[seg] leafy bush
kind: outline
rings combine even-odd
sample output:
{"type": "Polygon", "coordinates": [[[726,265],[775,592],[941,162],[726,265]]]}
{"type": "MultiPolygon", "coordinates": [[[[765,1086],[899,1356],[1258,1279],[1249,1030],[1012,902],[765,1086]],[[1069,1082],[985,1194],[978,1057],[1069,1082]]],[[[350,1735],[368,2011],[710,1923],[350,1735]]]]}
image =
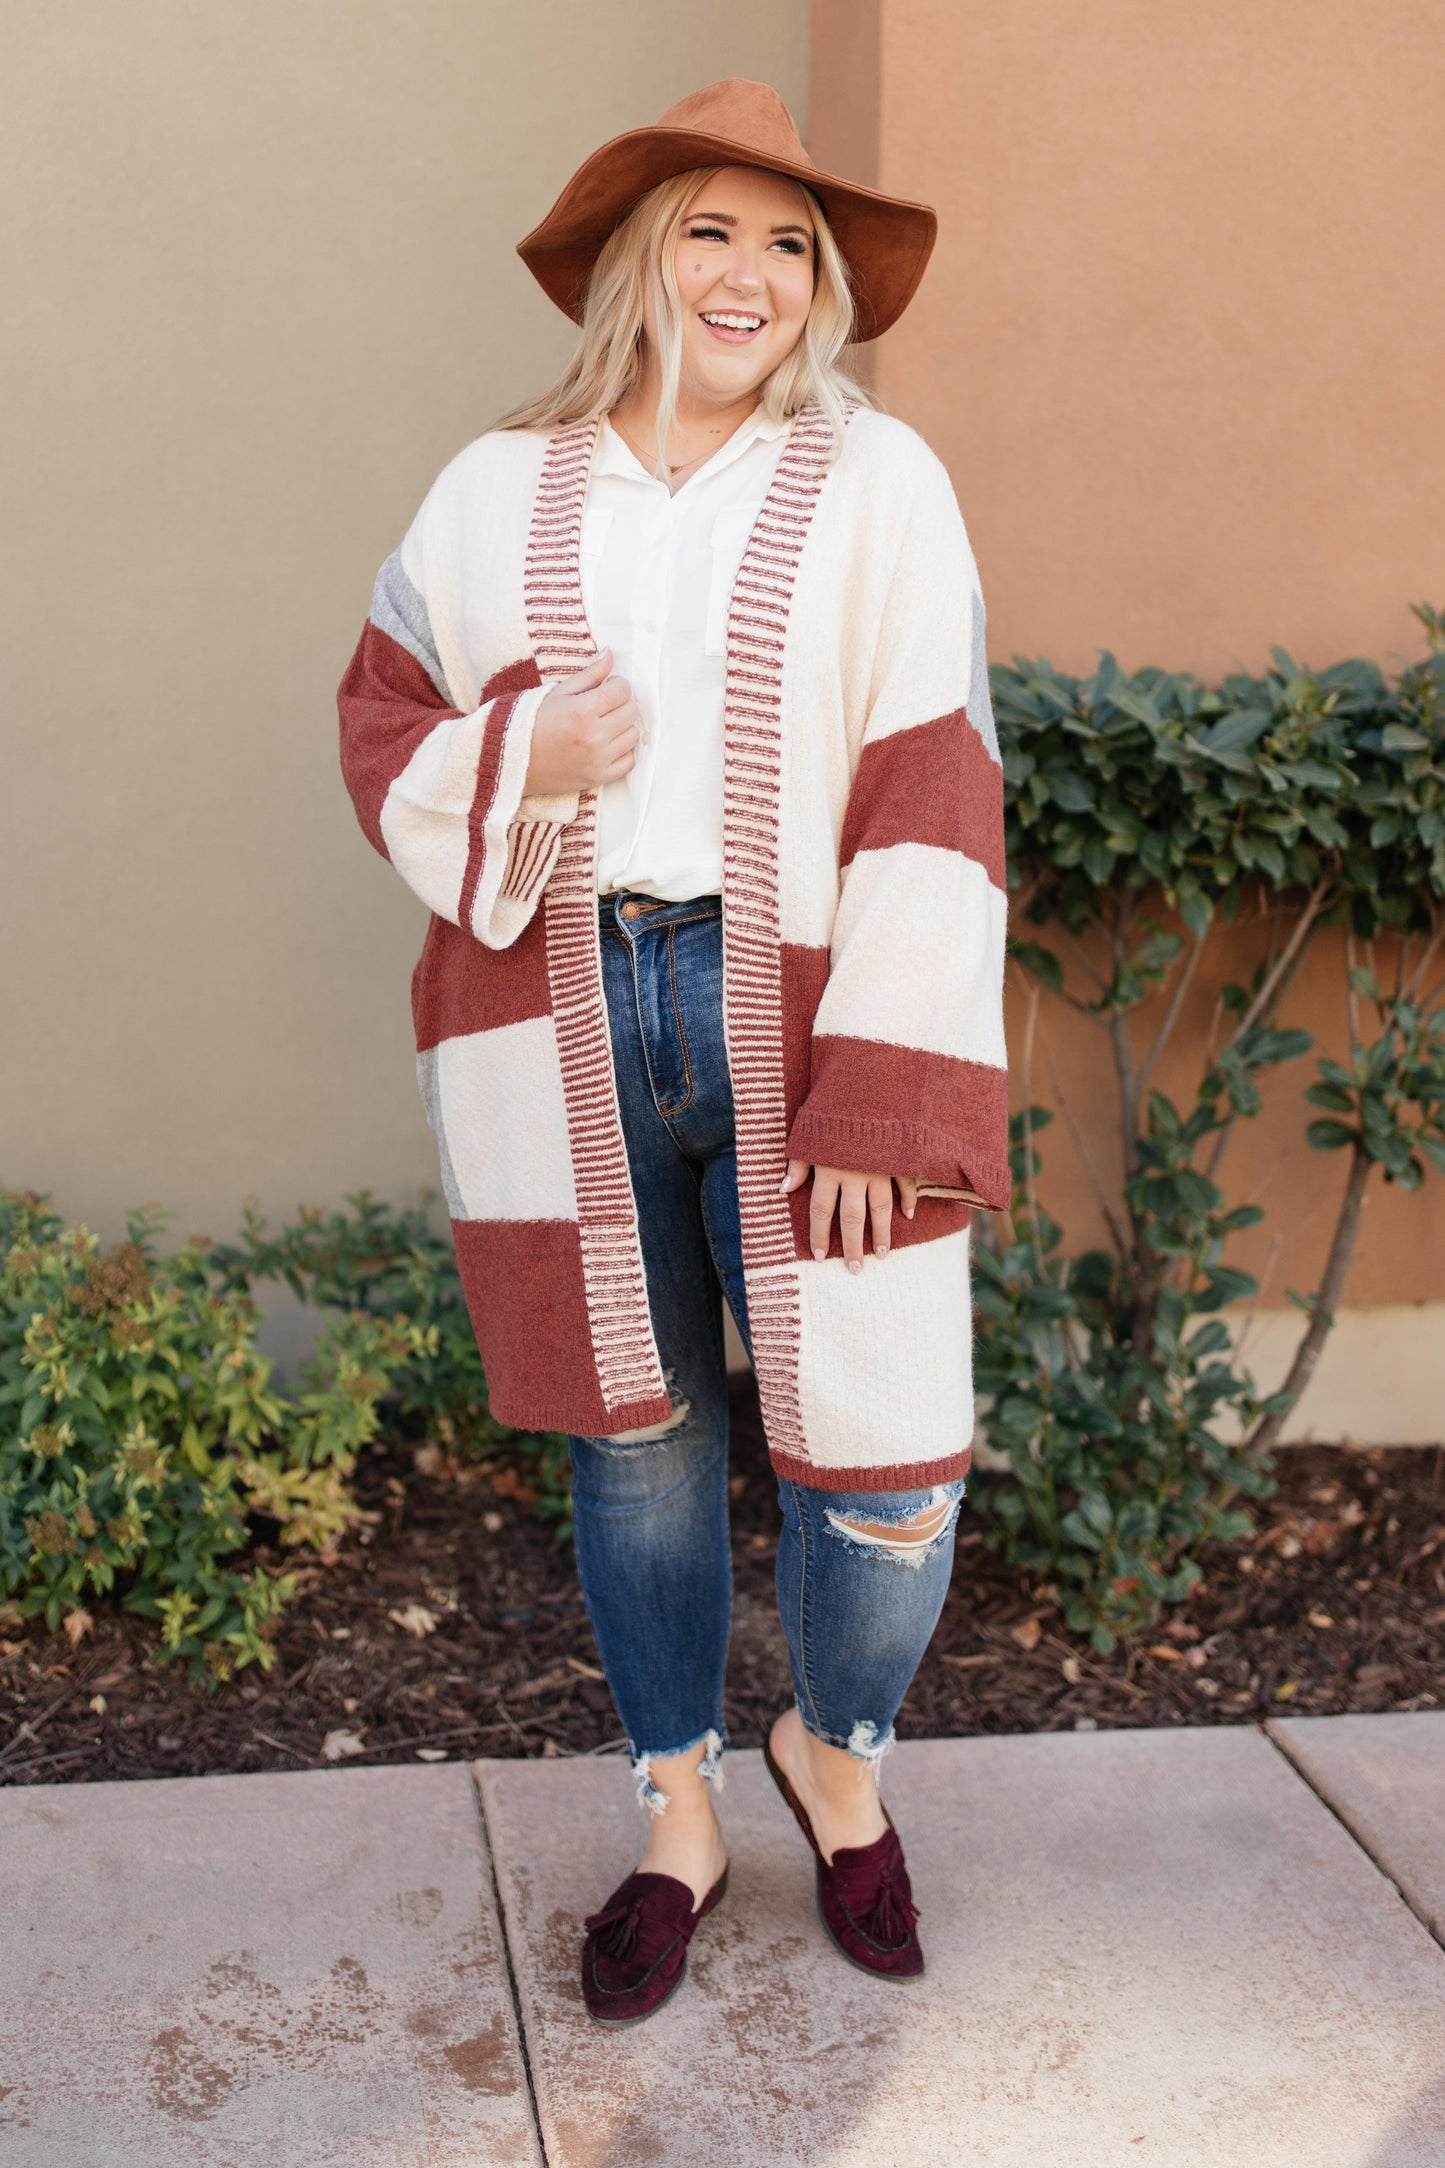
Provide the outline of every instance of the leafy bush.
{"type": "Polygon", "coordinates": [[[1217,1263],[1227,1235],[1254,1215],[1251,1208],[1212,1212],[1201,1191],[1191,1214],[1175,1218],[1174,1237],[1188,1245],[1176,1284],[1160,1291],[1148,1342],[1137,1343],[1131,1329],[1134,1293],[1127,1270],[1107,1251],[1066,1258],[1058,1224],[1028,1195],[1041,1166],[1032,1138],[1054,1118],[1046,1108],[1030,1107],[1011,1124],[1016,1187],[1011,1236],[978,1246],[974,1290],[978,1322],[977,1388],[992,1401],[984,1428],[990,1445],[1008,1455],[1012,1475],[975,1483],[974,1499],[1007,1556],[1054,1584],[1066,1622],[1104,1652],[1154,1618],[1162,1604],[1183,1601],[1202,1574],[1196,1554],[1206,1541],[1244,1536],[1251,1522],[1231,1501],[1274,1489],[1260,1455],[1226,1445],[1215,1427],[1225,1417],[1247,1430],[1278,1403],[1258,1401],[1250,1379],[1231,1362],[1228,1331],[1215,1313],[1246,1281],[1217,1263]]]}
{"type": "Polygon", "coordinates": [[[0,1201],[0,1593],[25,1616],[43,1615],[52,1632],[90,1597],[120,1590],[127,1608],[159,1622],[161,1652],[188,1660],[193,1676],[222,1680],[247,1663],[272,1661],[269,1639],[295,1577],[228,1562],[249,1543],[248,1515],[273,1520],[283,1545],[327,1546],[356,1516],[346,1485],[358,1452],[378,1432],[379,1403],[393,1373],[418,1358],[426,1335],[415,1326],[356,1311],[325,1337],[309,1387],[294,1398],[277,1393],[254,1342],[255,1308],[244,1289],[222,1285],[200,1243],[162,1257],[152,1218],[133,1217],[128,1240],[108,1252],[83,1227],[69,1226],[35,1197],[4,1195],[0,1201]]]}
{"type": "Polygon", "coordinates": [[[213,1249],[210,1264],[229,1289],[253,1293],[258,1283],[280,1280],[307,1305],[346,1317],[392,1321],[410,1331],[408,1349],[391,1366],[381,1417],[388,1439],[432,1439],[448,1450],[503,1456],[518,1474],[511,1492],[563,1540],[571,1535],[571,1475],[565,1436],[518,1432],[490,1415],[486,1382],[450,1238],[434,1231],[428,1198],[419,1208],[393,1209],[364,1191],[348,1200],[348,1210],[328,1214],[304,1207],[295,1221],[273,1236],[260,1212],[248,1207],[238,1243],[213,1249]]]}
{"type": "Polygon", "coordinates": [[[418,1434],[481,1448],[513,1435],[490,1418],[486,1383],[450,1240],[434,1230],[427,1207],[394,1209],[363,1192],[347,1201],[347,1210],[328,1213],[304,1206],[294,1221],[274,1234],[254,1204],[247,1207],[238,1241],[211,1249],[208,1264],[227,1290],[254,1296],[258,1283],[280,1281],[310,1308],[346,1318],[403,1319],[418,1335],[413,1349],[389,1374],[387,1419],[393,1429],[415,1423],[418,1434]]]}
{"type": "MultiPolygon", "coordinates": [[[[1127,675],[1107,653],[1087,679],[1022,659],[991,673],[1004,762],[1016,968],[1028,987],[1012,1158],[1017,1183],[1011,1224],[982,1229],[977,1258],[978,1382],[1012,1477],[975,1486],[986,1527],[1007,1555],[1057,1589],[1068,1623],[1105,1652],[1198,1582],[1205,1545],[1248,1530],[1244,1502],[1270,1489],[1269,1448],[1314,1369],[1338,1308],[1368,1185],[1376,1176],[1412,1190],[1445,1161],[1445,985],[1432,981],[1445,944],[1445,630],[1438,612],[1420,611],[1433,652],[1391,684],[1366,661],[1311,674],[1280,650],[1264,677],[1232,676],[1216,688],[1154,669],[1127,675]],[[1270,1076],[1311,1049],[1279,1014],[1304,955],[1326,925],[1344,927],[1348,1060],[1316,1062],[1310,1143],[1348,1157],[1341,1207],[1318,1289],[1293,1295],[1306,1319],[1283,1390],[1260,1398],[1217,1313],[1256,1290],[1226,1249],[1261,1213],[1227,1198],[1218,1178],[1233,1134],[1259,1112],[1270,1076]],[[1040,1199],[1046,1111],[1031,1104],[1034,1028],[1041,1002],[1062,1002],[1106,1034],[1116,1081],[1122,1181],[1103,1179],[1062,1091],[1058,1101],[1097,1191],[1109,1247],[1073,1256],[1040,1199]],[[1246,982],[1225,987],[1191,1095],[1179,1105],[1153,1082],[1203,954],[1223,921],[1254,926],[1258,952],[1246,982]]],[[[283,1543],[325,1546],[354,1514],[346,1486],[358,1451],[376,1437],[503,1459],[498,1481],[564,1536],[571,1531],[566,1440],[517,1434],[493,1419],[453,1253],[424,1210],[394,1212],[363,1193],[341,1213],[305,1212],[276,1234],[252,1211],[236,1244],[161,1257],[146,1219],[111,1253],[30,1198],[0,1200],[0,1595],[55,1626],[91,1594],[110,1591],[160,1623],[163,1649],[212,1679],[269,1656],[268,1636],[294,1581],[239,1562],[254,1515],[275,1521],[283,1543]],[[257,1285],[275,1279],[330,1320],[306,1391],[281,1395],[254,1343],[257,1285]]]]}
{"type": "Polygon", "coordinates": [[[1312,1373],[1338,1308],[1369,1179],[1419,1188],[1427,1163],[1445,1168],[1445,983],[1431,984],[1445,938],[1445,657],[1439,613],[1420,610],[1433,652],[1393,683],[1360,660],[1312,675],[1281,650],[1265,677],[1232,676],[1216,689],[1154,669],[1127,675],[1107,653],[1086,680],[1023,659],[991,673],[1003,755],[1015,927],[1040,933],[1011,945],[1029,987],[1020,1078],[1028,1101],[1039,1000],[1063,1002],[1107,1035],[1116,1083],[1123,1184],[1104,1181],[1060,1092],[1108,1229],[1110,1249],[1071,1258],[1039,1200],[1041,1111],[1029,1106],[1016,1125],[1013,1235],[979,1245],[980,1386],[993,1397],[989,1436],[1009,1456],[1015,1484],[983,1484],[979,1498],[995,1538],[1016,1561],[1055,1578],[1070,1622],[1104,1650],[1189,1592],[1203,1543],[1248,1526],[1232,1498],[1267,1488],[1269,1446],[1312,1373]],[[1254,1206],[1230,1206],[1216,1178],[1237,1124],[1258,1114],[1267,1073],[1308,1053],[1310,1036],[1279,1024],[1280,1007],[1311,944],[1325,925],[1344,926],[1350,1061],[1317,1063],[1311,1143],[1351,1154],[1342,1203],[1319,1289],[1294,1296],[1308,1320],[1283,1390],[1262,1402],[1214,1312],[1255,1292],[1253,1277],[1223,1260],[1229,1236],[1262,1218],[1254,1206]],[[1259,950],[1249,983],[1226,986],[1189,1106],[1180,1107],[1150,1083],[1214,928],[1249,918],[1259,950]],[[1226,1416],[1244,1437],[1227,1451],[1217,1433],[1226,1416]],[[1146,1006],[1156,1019],[1147,1040],[1138,1035],[1146,1006]]]}

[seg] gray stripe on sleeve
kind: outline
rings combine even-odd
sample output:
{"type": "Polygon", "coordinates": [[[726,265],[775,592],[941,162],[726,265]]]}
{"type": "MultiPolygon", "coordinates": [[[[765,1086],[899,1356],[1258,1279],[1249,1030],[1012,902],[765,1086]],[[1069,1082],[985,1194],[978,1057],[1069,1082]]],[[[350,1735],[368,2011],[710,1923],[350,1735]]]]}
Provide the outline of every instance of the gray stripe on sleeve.
{"type": "Polygon", "coordinates": [[[425,599],[406,574],[399,549],[386,560],[376,579],[370,611],[371,621],[419,662],[444,700],[455,705],[435,646],[425,599]]]}
{"type": "Polygon", "coordinates": [[[1000,756],[988,674],[985,608],[981,595],[976,587],[972,593],[971,668],[967,705],[968,719],[996,762],[1000,756]]]}
{"type": "Polygon", "coordinates": [[[454,1220],[465,1219],[467,1215],[448,1149],[442,1112],[438,1066],[438,1050],[433,1048],[417,1054],[417,1074],[420,1093],[428,1122],[436,1138],[439,1152],[441,1178],[449,1215],[454,1220]]]}

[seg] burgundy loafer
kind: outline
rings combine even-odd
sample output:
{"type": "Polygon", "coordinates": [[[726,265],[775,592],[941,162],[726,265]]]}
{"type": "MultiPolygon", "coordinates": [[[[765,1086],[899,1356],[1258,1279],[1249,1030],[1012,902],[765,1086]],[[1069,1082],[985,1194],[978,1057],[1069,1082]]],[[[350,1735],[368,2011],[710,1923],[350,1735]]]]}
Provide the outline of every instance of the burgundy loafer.
{"type": "Polygon", "coordinates": [[[840,1953],[853,1964],[875,1976],[902,1981],[922,1976],[926,1962],[915,1930],[919,1914],[913,1901],[902,1846],[886,1807],[883,1811],[889,1827],[870,1846],[836,1849],[831,1862],[824,1859],[805,1808],[765,1740],[763,1751],[768,1770],[817,1857],[817,1902],[822,1923],[840,1953]]]}
{"type": "Polygon", "coordinates": [[[582,1964],[583,1997],[590,2015],[601,2024],[633,2024],[655,2013],[677,1989],[686,1973],[688,1944],[701,1920],[721,1902],[727,1888],[727,1868],[694,1912],[691,1890],[678,1879],[654,1872],[635,1872],[622,1883],[601,1910],[587,1918],[582,1964]]]}

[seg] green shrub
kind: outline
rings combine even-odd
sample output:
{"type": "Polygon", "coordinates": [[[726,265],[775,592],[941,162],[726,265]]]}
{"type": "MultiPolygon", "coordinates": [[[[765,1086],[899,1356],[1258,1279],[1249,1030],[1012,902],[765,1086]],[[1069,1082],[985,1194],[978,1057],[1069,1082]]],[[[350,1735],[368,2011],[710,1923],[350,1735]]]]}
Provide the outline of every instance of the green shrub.
{"type": "Polygon", "coordinates": [[[300,1300],[324,1313],[403,1322],[412,1335],[408,1352],[392,1365],[381,1415],[387,1437],[396,1440],[434,1440],[449,1450],[501,1457],[516,1468],[532,1513],[565,1541],[571,1534],[571,1474],[565,1436],[514,1431],[490,1414],[486,1382],[451,1241],[432,1226],[430,1198],[417,1208],[395,1209],[363,1192],[347,1200],[347,1211],[327,1214],[310,1207],[274,1236],[258,1211],[249,1207],[238,1243],[212,1250],[210,1262],[227,1287],[252,1293],[264,1281],[283,1281],[300,1300]]]}
{"type": "Polygon", "coordinates": [[[1017,1190],[1011,1235],[984,1232],[978,1258],[979,1384],[992,1399],[986,1432],[1010,1459],[1014,1482],[979,1485],[980,1508],[1006,1554],[1058,1584],[1069,1622],[1105,1650],[1189,1592],[1205,1542],[1248,1527],[1233,1499],[1268,1487],[1268,1449],[1315,1368],[1342,1294],[1366,1189],[1374,1174],[1412,1190],[1445,1158],[1445,982],[1436,978],[1445,941],[1445,657],[1439,613],[1420,610],[1433,652],[1390,685],[1372,664],[1354,661],[1311,675],[1280,650],[1265,677],[1232,676],[1217,688],[1154,669],[1126,675],[1108,654],[1086,680],[1023,659],[991,673],[1003,755],[1016,967],[1027,976],[1026,1026],[1016,1058],[1027,1109],[1014,1126],[1017,1190]],[[1316,1063],[1310,1143],[1351,1157],[1321,1286],[1292,1296],[1308,1319],[1282,1391],[1262,1402],[1214,1312],[1256,1292],[1254,1278],[1224,1260],[1229,1237],[1263,1217],[1253,1205],[1230,1205],[1217,1179],[1233,1133],[1261,1109],[1263,1079],[1310,1051],[1308,1034],[1282,1026],[1279,1012],[1304,956],[1323,926],[1343,925],[1350,1061],[1316,1063]],[[1062,1002],[1106,1034],[1115,1076],[1122,1184],[1104,1180],[1059,1089],[1108,1231],[1109,1249],[1071,1257],[1039,1198],[1045,1169],[1032,1141],[1046,1119],[1031,1101],[1034,1033],[1041,1001],[1062,1002]],[[1259,950],[1247,983],[1226,987],[1190,1102],[1180,1107],[1150,1082],[1215,927],[1248,918],[1259,950]]]}
{"type": "MultiPolygon", "coordinates": [[[[1316,1365],[1338,1307],[1369,1181],[1415,1189],[1445,1162],[1445,796],[1445,656],[1440,615],[1421,610],[1432,654],[1392,683],[1359,660],[1313,675],[1277,650],[1273,671],[1211,687],[1154,669],[1127,675],[1108,654],[1087,679],[1021,659],[992,673],[1004,766],[1016,968],[1029,986],[1023,1044],[1014,1051],[1026,1108],[1014,1123],[1012,1222],[981,1230],[977,1253],[978,1385],[1012,1474],[974,1486],[987,1530],[1006,1555],[1056,1588],[1068,1623],[1105,1651],[1189,1594],[1208,1543],[1247,1531],[1245,1501],[1270,1489],[1269,1448],[1316,1365]],[[1284,1389],[1261,1400],[1217,1312],[1256,1291],[1226,1249],[1261,1213],[1229,1201],[1218,1179],[1233,1134],[1259,1111],[1270,1075],[1311,1050],[1280,1013],[1304,955],[1325,925],[1345,927],[1349,1060],[1316,1063],[1310,1143],[1349,1156],[1341,1206],[1318,1289],[1291,1293],[1306,1317],[1284,1389]],[[1062,1002],[1106,1034],[1116,1079],[1122,1182],[1103,1180],[1061,1090],[1058,1097],[1101,1204],[1109,1247],[1074,1255],[1040,1198],[1048,1170],[1034,1142],[1051,1117],[1031,1103],[1034,1035],[1041,1002],[1062,1002]],[[1176,1104],[1152,1081],[1201,958],[1221,921],[1249,919],[1259,950],[1246,982],[1227,987],[1190,1096],[1176,1104]]],[[[337,1214],[308,1210],[276,1234],[252,1211],[236,1244],[160,1256],[150,1220],[110,1253],[29,1198],[0,1201],[0,1595],[55,1626],[90,1595],[111,1591],[160,1624],[163,1650],[211,1679],[261,1660],[293,1579],[238,1560],[257,1514],[276,1522],[283,1543],[326,1545],[354,1514],[346,1486],[358,1451],[376,1437],[503,1459],[512,1491],[564,1538],[572,1526],[566,1440],[517,1433],[494,1420],[450,1242],[423,1209],[396,1212],[363,1193],[337,1214]],[[280,1395],[254,1343],[257,1285],[277,1279],[328,1320],[306,1390],[280,1395]]]]}
{"type": "Polygon", "coordinates": [[[294,1576],[235,1561],[250,1539],[248,1515],[275,1521],[282,1545],[326,1546],[356,1517],[346,1484],[358,1451],[378,1433],[379,1403],[394,1373],[419,1357],[426,1334],[360,1310],[343,1318],[324,1339],[308,1388],[292,1398],[276,1392],[254,1341],[256,1313],[248,1294],[216,1272],[200,1243],[162,1257],[151,1218],[133,1217],[128,1240],[108,1252],[82,1227],[67,1225],[38,1198],[4,1194],[0,1207],[0,1598],[55,1629],[92,1596],[118,1592],[128,1609],[158,1621],[162,1654],[187,1659],[193,1678],[223,1679],[254,1660],[268,1667],[276,1616],[295,1587],[294,1576]]]}
{"type": "Polygon", "coordinates": [[[1049,1110],[1031,1106],[1011,1123],[1016,1191],[1010,1236],[980,1244],[975,1258],[976,1387],[991,1403],[982,1427],[990,1445],[1009,1457],[1009,1478],[983,1476],[971,1488],[975,1503],[1005,1554],[1054,1586],[1067,1624],[1104,1652],[1157,1617],[1161,1605],[1183,1601],[1202,1574],[1197,1555],[1206,1542],[1245,1535],[1251,1522],[1231,1501],[1273,1490],[1263,1455],[1226,1445],[1215,1426],[1248,1430],[1277,1403],[1259,1401],[1249,1378],[1231,1361],[1228,1332],[1214,1312],[1241,1290],[1246,1276],[1228,1273],[1217,1261],[1229,1233],[1258,1215],[1249,1207],[1222,1214],[1203,1206],[1175,1231],[1190,1242],[1186,1268],[1159,1294],[1148,1341],[1137,1343],[1131,1330],[1134,1294],[1127,1269],[1107,1251],[1064,1257],[1059,1226],[1028,1195],[1041,1166],[1032,1138],[1054,1119],[1049,1110]]]}

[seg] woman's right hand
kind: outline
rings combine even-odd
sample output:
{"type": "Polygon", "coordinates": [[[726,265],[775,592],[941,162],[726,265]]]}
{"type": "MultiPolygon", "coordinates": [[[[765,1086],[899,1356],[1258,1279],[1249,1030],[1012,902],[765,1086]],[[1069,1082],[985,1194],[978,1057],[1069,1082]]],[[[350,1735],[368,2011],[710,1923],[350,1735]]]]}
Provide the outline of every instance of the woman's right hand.
{"type": "Polygon", "coordinates": [[[642,736],[642,717],[627,680],[611,675],[612,652],[604,648],[589,666],[555,686],[540,703],[534,726],[524,796],[564,796],[598,788],[627,774],[633,768],[642,736]]]}

